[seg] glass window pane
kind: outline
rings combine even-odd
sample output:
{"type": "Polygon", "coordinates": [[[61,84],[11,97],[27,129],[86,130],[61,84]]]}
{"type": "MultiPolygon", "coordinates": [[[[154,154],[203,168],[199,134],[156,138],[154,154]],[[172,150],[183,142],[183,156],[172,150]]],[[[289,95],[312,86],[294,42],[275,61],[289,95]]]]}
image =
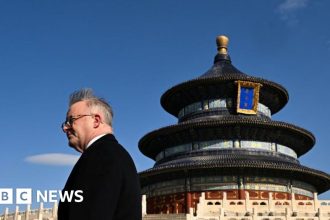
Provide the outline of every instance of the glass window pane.
{"type": "Polygon", "coordinates": [[[214,100],[209,100],[209,108],[219,108],[220,106],[220,100],[218,99],[212,99],[214,100]]]}

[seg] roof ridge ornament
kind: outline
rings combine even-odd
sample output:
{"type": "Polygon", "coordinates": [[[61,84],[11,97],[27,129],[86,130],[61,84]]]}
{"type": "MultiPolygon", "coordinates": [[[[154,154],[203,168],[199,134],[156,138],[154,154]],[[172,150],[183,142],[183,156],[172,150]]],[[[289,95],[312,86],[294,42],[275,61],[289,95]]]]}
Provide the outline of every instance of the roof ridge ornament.
{"type": "Polygon", "coordinates": [[[223,54],[227,55],[228,53],[228,46],[227,48],[229,41],[229,40],[227,36],[223,35],[218,35],[220,36],[217,36],[216,40],[218,52],[219,54],[223,54]]]}
{"type": "Polygon", "coordinates": [[[222,62],[229,63],[230,65],[231,61],[230,56],[229,57],[228,51],[228,47],[229,39],[227,36],[223,35],[218,35],[216,39],[217,48],[218,52],[214,59],[214,64],[219,63],[224,63],[222,62]]]}

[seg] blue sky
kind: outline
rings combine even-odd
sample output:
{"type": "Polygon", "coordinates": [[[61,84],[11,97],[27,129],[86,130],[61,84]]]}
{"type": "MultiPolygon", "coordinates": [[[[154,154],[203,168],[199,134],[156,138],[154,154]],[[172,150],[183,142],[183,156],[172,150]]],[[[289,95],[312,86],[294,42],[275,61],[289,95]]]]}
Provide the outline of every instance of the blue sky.
{"type": "MultiPolygon", "coordinates": [[[[329,88],[330,72],[330,2],[326,0],[256,0],[252,1],[238,0],[232,1],[210,0],[203,1],[195,0],[130,0],[67,1],[61,0],[32,0],[12,1],[0,0],[0,57],[1,131],[0,188],[31,188],[35,190],[62,189],[73,165],[71,155],[78,156],[67,144],[67,140],[60,127],[67,110],[68,95],[73,91],[83,87],[91,87],[99,95],[110,101],[115,113],[114,123],[115,135],[131,154],[139,171],[150,168],[154,162],[140,153],[137,146],[138,140],[149,131],[178,122],[175,118],[164,111],[160,105],[160,96],[169,88],[181,82],[200,76],[212,66],[216,52],[215,37],[221,33],[230,37],[229,51],[234,65],[243,72],[280,83],[289,91],[290,100],[283,110],[274,115],[273,119],[293,123],[310,131],[316,136],[317,142],[313,149],[300,158],[301,164],[330,173],[329,150],[330,115],[329,88]]],[[[320,198],[330,198],[330,192],[322,194],[320,198]]],[[[0,214],[6,205],[0,205],[0,214]]]]}

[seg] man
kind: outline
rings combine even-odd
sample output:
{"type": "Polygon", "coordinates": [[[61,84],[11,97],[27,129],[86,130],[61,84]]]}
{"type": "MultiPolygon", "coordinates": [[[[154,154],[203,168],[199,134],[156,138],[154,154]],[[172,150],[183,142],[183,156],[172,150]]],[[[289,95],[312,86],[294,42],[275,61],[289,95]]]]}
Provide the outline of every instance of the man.
{"type": "Polygon", "coordinates": [[[58,210],[58,220],[141,220],[141,203],[139,182],[135,166],[131,158],[125,149],[118,143],[113,134],[112,123],[113,112],[109,104],[101,98],[94,96],[92,89],[83,89],[73,93],[70,97],[69,105],[69,109],[67,113],[66,120],[62,125],[62,129],[66,134],[71,147],[82,153],[80,158],[75,165],[70,175],[64,188],[63,192],[82,190],[83,202],[60,202],[58,210]]]}

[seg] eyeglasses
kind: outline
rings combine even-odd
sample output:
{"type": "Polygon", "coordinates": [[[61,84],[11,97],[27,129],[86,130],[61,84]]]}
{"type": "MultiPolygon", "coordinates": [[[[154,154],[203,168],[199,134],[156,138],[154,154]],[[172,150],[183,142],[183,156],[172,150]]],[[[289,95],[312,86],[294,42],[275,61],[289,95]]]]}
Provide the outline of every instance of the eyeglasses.
{"type": "Polygon", "coordinates": [[[61,128],[64,130],[65,127],[72,127],[74,121],[75,121],[86,116],[94,116],[94,114],[86,114],[84,115],[70,116],[70,117],[66,119],[66,121],[62,123],[61,128]]]}

